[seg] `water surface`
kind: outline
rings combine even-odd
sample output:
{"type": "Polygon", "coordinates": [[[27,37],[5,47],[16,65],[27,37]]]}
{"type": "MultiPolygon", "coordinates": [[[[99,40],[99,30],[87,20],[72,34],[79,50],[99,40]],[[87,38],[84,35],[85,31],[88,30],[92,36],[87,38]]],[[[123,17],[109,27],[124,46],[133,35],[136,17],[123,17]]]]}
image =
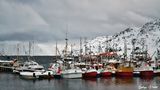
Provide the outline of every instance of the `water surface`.
{"type": "Polygon", "coordinates": [[[39,80],[25,80],[20,78],[19,75],[17,75],[10,73],[2,73],[1,71],[0,76],[0,90],[159,90],[160,84],[160,77],[156,77],[152,79],[141,79],[137,77],[138,78],[117,78],[113,77],[109,78],[102,78],[85,80],[83,79],[63,79],[39,80]]]}

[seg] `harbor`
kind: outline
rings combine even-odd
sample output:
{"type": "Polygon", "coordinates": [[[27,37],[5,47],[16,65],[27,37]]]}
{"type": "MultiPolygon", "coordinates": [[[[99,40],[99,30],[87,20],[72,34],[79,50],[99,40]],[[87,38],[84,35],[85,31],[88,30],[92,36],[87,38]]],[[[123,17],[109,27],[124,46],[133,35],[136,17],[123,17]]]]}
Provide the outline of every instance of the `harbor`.
{"type": "Polygon", "coordinates": [[[43,89],[50,90],[70,90],[72,89],[77,90],[81,89],[88,90],[107,90],[105,89],[114,90],[116,89],[121,90],[127,89],[132,90],[142,90],[146,89],[153,90],[159,90],[160,82],[159,83],[159,78],[156,78],[148,80],[138,78],[124,79],[119,78],[119,79],[114,78],[110,78],[100,79],[102,78],[86,80],[82,79],[63,79],[45,80],[28,80],[20,79],[19,76],[11,74],[5,73],[0,73],[0,81],[1,79],[0,85],[1,85],[0,87],[4,89],[2,90],[17,90],[21,88],[23,90],[45,90],[43,89]]]}
{"type": "MultiPolygon", "coordinates": [[[[30,41],[28,44],[28,51],[26,55],[19,55],[20,48],[18,46],[20,46],[18,43],[17,47],[17,54],[11,56],[3,54],[0,58],[0,74],[7,79],[14,77],[17,81],[28,82],[32,81],[34,83],[44,82],[45,85],[51,82],[59,83],[57,88],[61,87],[59,82],[67,84],[66,88],[71,89],[68,83],[75,82],[82,86],[78,88],[90,89],[89,87],[83,86],[92,83],[97,86],[92,90],[97,90],[100,84],[101,85],[100,89],[104,89],[109,88],[102,84],[106,83],[111,83],[111,87],[116,86],[120,84],[121,86],[125,85],[129,86],[131,85],[133,90],[136,89],[153,89],[157,90],[160,85],[158,81],[160,77],[160,50],[157,48],[151,56],[148,52],[149,52],[148,46],[145,44],[145,40],[141,46],[135,46],[136,39],[132,39],[132,47],[129,54],[128,51],[127,44],[124,38],[123,50],[118,49],[107,44],[108,40],[107,36],[104,50],[102,50],[101,45],[100,43],[96,54],[91,47],[88,48],[86,43],[82,46],[82,41],[80,40],[79,54],[73,55],[74,51],[72,45],[68,47],[69,41],[67,33],[66,34],[64,49],[63,49],[60,54],[57,42],[55,48],[55,56],[37,56],[33,55],[32,50],[32,44],[30,41]]],[[[128,88],[126,86],[120,89],[128,88]]],[[[50,90],[49,86],[45,87],[50,90]]],[[[84,42],[87,42],[85,38],[84,42]]],[[[45,88],[44,86],[40,89],[45,88]]],[[[35,84],[30,84],[33,85],[35,84]]],[[[71,87],[74,88],[76,87],[71,87]]]]}
{"type": "MultiPolygon", "coordinates": [[[[146,89],[153,90],[159,90],[160,84],[159,79],[160,81],[160,77],[159,76],[155,74],[154,76],[145,78],[146,77],[140,77],[140,75],[137,76],[136,74],[132,76],[118,76],[114,74],[117,74],[113,72],[110,74],[98,75],[98,73],[96,77],[87,77],[89,78],[83,77],[74,79],[67,77],[57,77],[57,75],[53,75],[53,77],[51,77],[47,76],[43,77],[25,78],[18,74],[12,72],[14,71],[8,71],[8,69],[6,73],[6,71],[1,71],[0,74],[0,87],[4,89],[5,90],[16,90],[20,88],[24,88],[28,90],[45,90],[43,89],[49,90],[53,90],[53,89],[57,90],[62,90],[66,89],[68,90],[72,89],[77,90],[81,89],[88,90],[95,90],[99,89],[100,90],[104,90],[108,89],[111,90],[115,90],[116,88],[119,90],[123,90],[127,88],[127,89],[134,90],[142,90],[146,89]]],[[[49,67],[50,63],[54,62],[56,62],[52,60],[57,60],[55,56],[35,56],[34,58],[33,56],[35,62],[39,63],[39,65],[43,65],[45,70],[47,70],[49,67]]],[[[27,58],[28,56],[19,56],[19,58],[25,58],[21,61],[25,63],[27,58]]],[[[14,58],[13,56],[9,56],[5,57],[4,56],[0,58],[3,59],[10,58],[14,58]]],[[[6,60],[6,61],[3,60],[4,63],[5,61],[5,66],[7,65],[6,63],[11,63],[12,61],[13,60],[10,61],[6,60]]],[[[81,64],[76,63],[75,64],[75,65],[79,65],[81,64]]],[[[84,64],[82,63],[81,63],[82,66],[84,64]]],[[[76,57],[75,57],[76,59],[78,58],[76,57]]],[[[1,62],[2,64],[2,59],[1,62]]],[[[100,64],[99,65],[102,67],[100,64]]],[[[93,71],[95,70],[90,70],[93,71]]]]}
{"type": "Polygon", "coordinates": [[[159,90],[160,86],[160,6],[160,0],[0,0],[0,90],[159,90]]]}
{"type": "MultiPolygon", "coordinates": [[[[129,67],[124,68],[118,65],[122,64],[119,60],[118,62],[112,59],[112,61],[110,60],[107,65],[103,63],[102,62],[100,59],[98,65],[97,63],[97,59],[95,59],[95,55],[93,60],[89,60],[89,62],[91,61],[92,63],[86,63],[77,61],[80,59],[77,57],[68,57],[64,59],[68,62],[60,61],[62,58],[55,56],[35,56],[31,58],[34,58],[32,62],[32,60],[26,60],[28,59],[26,58],[30,56],[19,56],[18,57],[22,59],[20,62],[20,60],[15,62],[15,59],[12,58],[17,58],[17,56],[7,56],[2,56],[0,62],[0,69],[1,73],[9,73],[14,75],[16,73],[20,74],[20,72],[31,72],[31,76],[33,76],[35,77],[31,78],[34,79],[56,79],[58,76],[58,79],[71,78],[84,79],[107,78],[116,78],[120,77],[129,78],[134,78],[136,77],[141,78],[145,78],[145,77],[150,79],[151,78],[158,77],[160,76],[159,71],[157,68],[155,68],[147,66],[148,69],[149,67],[149,72],[148,71],[144,74],[142,74],[140,69],[135,68],[134,67],[132,71],[129,67]],[[46,72],[45,77],[41,74],[42,75],[37,74],[37,76],[39,77],[34,76],[35,73],[36,76],[36,72],[40,72],[42,73],[46,72]],[[5,58],[14,59],[12,60],[4,60],[2,59],[7,59],[5,58]],[[16,70],[20,70],[20,71],[15,72],[16,68],[19,68],[16,70]],[[42,65],[43,66],[38,66],[39,64],[40,62],[42,65]],[[68,75],[72,74],[69,76],[65,77],[65,74],[68,75]],[[74,59],[75,60],[73,64],[71,63],[74,59]],[[30,66],[30,65],[34,64],[36,66],[30,66]],[[73,72],[74,73],[77,74],[74,76],[73,72]],[[23,67],[27,65],[28,65],[27,67],[23,67]],[[65,69],[68,68],[68,67],[71,69],[65,69]],[[17,62],[19,66],[17,66],[17,62]],[[153,74],[150,73],[152,71],[153,74]],[[67,63],[70,62],[70,64],[67,63]],[[79,71],[75,71],[78,70],[80,70],[79,71]],[[78,72],[80,73],[78,75],[78,72]],[[80,69],[75,69],[78,68],[80,69]],[[29,61],[27,62],[25,61],[29,61]],[[22,68],[20,68],[21,66],[22,68]],[[24,69],[22,70],[20,69],[24,69]],[[123,71],[124,69],[124,73],[123,71]],[[69,61],[70,60],[72,61],[69,61]],[[67,64],[67,67],[66,66],[67,64]],[[73,77],[72,75],[73,74],[73,77]]],[[[107,54],[99,54],[106,57],[107,54]]],[[[112,53],[113,55],[117,55],[114,53],[112,53]]],[[[105,59],[102,56],[103,60],[105,59]]],[[[21,79],[21,74],[20,77],[21,79]]],[[[111,55],[110,53],[110,57],[111,55]]],[[[143,67],[145,67],[144,65],[143,67]]]]}

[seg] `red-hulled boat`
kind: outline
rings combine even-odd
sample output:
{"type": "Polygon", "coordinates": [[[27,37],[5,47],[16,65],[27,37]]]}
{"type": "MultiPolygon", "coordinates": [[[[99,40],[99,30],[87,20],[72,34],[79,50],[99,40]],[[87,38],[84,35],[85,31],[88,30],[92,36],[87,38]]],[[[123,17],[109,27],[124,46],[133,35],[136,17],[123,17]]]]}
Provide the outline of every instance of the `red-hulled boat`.
{"type": "Polygon", "coordinates": [[[84,78],[96,78],[97,76],[97,70],[95,69],[90,69],[86,71],[82,74],[83,79],[84,78]]]}
{"type": "Polygon", "coordinates": [[[101,77],[103,77],[103,78],[112,76],[112,72],[110,71],[105,71],[101,72],[101,77]]]}
{"type": "Polygon", "coordinates": [[[153,77],[154,73],[153,68],[148,64],[150,63],[142,62],[142,64],[140,68],[140,77],[153,77]]]}
{"type": "Polygon", "coordinates": [[[154,73],[153,70],[142,70],[144,71],[140,71],[140,76],[143,77],[153,77],[154,73]]]}
{"type": "Polygon", "coordinates": [[[113,67],[115,66],[107,66],[106,69],[104,69],[101,73],[101,77],[105,78],[108,77],[112,76],[112,72],[116,71],[117,70],[113,67]]]}

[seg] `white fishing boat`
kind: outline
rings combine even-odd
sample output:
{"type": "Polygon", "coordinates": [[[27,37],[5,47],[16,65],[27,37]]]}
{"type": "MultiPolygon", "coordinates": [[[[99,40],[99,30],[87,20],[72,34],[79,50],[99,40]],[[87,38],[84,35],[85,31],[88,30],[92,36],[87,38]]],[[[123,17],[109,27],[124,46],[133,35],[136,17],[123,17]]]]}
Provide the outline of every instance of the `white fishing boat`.
{"type": "Polygon", "coordinates": [[[82,78],[82,70],[78,68],[73,69],[75,68],[71,69],[67,69],[63,71],[62,72],[62,77],[64,78],[68,78],[72,79],[77,78],[82,78]]]}
{"type": "Polygon", "coordinates": [[[20,74],[21,78],[26,79],[43,79],[48,78],[46,79],[50,78],[53,78],[53,72],[51,71],[43,71],[45,72],[39,71],[35,71],[33,72],[27,71],[25,72],[20,72],[20,74]]]}
{"type": "Polygon", "coordinates": [[[43,66],[38,64],[37,62],[33,61],[29,60],[31,61],[28,61],[24,62],[23,66],[20,66],[13,69],[13,73],[27,72],[28,72],[41,71],[39,72],[43,71],[44,72],[45,71],[43,66]]]}
{"type": "Polygon", "coordinates": [[[62,78],[82,78],[82,70],[80,68],[76,67],[75,68],[74,62],[75,64],[74,56],[71,54],[73,53],[72,48],[72,44],[71,47],[71,51],[68,51],[68,43],[67,32],[66,35],[66,40],[65,38],[66,42],[65,48],[63,52],[64,54],[62,58],[63,64],[62,74],[62,78]]]}
{"type": "Polygon", "coordinates": [[[38,79],[39,78],[39,74],[42,72],[30,72],[26,71],[28,72],[20,72],[20,76],[24,79],[38,79]]]}

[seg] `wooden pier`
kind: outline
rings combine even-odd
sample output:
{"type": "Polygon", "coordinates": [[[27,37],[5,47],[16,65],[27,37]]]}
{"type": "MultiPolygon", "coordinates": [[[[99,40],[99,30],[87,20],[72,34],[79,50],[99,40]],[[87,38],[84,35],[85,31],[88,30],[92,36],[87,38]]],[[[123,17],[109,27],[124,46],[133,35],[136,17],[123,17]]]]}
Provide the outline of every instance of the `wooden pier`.
{"type": "Polygon", "coordinates": [[[0,66],[0,72],[12,72],[13,71],[13,67],[5,66],[0,66]]]}

